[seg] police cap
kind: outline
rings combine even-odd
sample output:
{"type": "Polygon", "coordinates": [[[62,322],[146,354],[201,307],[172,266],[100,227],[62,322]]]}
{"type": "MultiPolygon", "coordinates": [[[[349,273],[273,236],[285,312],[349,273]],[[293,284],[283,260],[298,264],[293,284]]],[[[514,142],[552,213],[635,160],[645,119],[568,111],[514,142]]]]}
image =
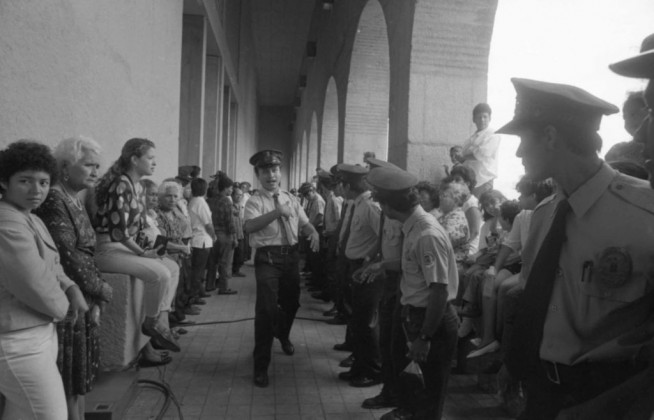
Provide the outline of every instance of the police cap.
{"type": "Polygon", "coordinates": [[[577,87],[569,85],[517,78],[511,79],[516,91],[516,103],[514,119],[497,131],[498,134],[518,134],[523,130],[537,125],[549,123],[558,124],[596,131],[599,129],[602,116],[616,113],[620,110],[614,105],[599,98],[577,87]]]}
{"type": "Polygon", "coordinates": [[[389,162],[372,157],[368,157],[364,160],[370,165],[370,169],[373,169],[378,167],[397,168],[399,168],[397,166],[389,162]]]}
{"type": "Polygon", "coordinates": [[[368,183],[374,188],[379,191],[394,192],[404,191],[416,186],[418,183],[418,178],[414,175],[406,171],[396,167],[395,168],[387,167],[378,167],[372,169],[366,178],[368,183]]]}
{"type": "Polygon", "coordinates": [[[281,166],[283,156],[282,152],[277,150],[267,149],[268,150],[263,150],[256,153],[250,158],[249,163],[257,168],[262,168],[274,166],[281,166]]]}
{"type": "Polygon", "coordinates": [[[369,171],[368,169],[360,165],[356,165],[344,163],[337,164],[337,174],[341,179],[352,180],[364,177],[369,171]]]}
{"type": "Polygon", "coordinates": [[[616,73],[624,76],[638,78],[645,78],[654,79],[654,34],[651,34],[643,40],[640,50],[640,53],[636,55],[609,65],[609,68],[616,73]]]}

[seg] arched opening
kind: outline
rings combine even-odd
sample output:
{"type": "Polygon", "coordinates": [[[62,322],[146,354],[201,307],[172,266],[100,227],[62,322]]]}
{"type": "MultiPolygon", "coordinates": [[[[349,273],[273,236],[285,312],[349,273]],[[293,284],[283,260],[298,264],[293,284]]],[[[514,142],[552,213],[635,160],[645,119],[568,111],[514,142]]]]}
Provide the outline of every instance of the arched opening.
{"type": "Polygon", "coordinates": [[[382,8],[378,0],[371,0],[366,5],[361,15],[353,47],[348,84],[345,112],[343,155],[349,162],[361,163],[365,151],[373,151],[379,159],[386,159],[388,152],[388,133],[390,72],[387,27],[382,8]]]}
{"type": "Polygon", "coordinates": [[[299,184],[307,181],[309,170],[309,163],[308,159],[309,153],[309,134],[305,131],[303,136],[301,156],[301,178],[299,184]]]}
{"type": "Polygon", "coordinates": [[[315,170],[318,165],[318,126],[316,113],[314,111],[312,118],[308,143],[308,152],[307,175],[307,181],[310,181],[315,174],[315,170]]]}
{"type": "Polygon", "coordinates": [[[332,76],[328,83],[325,94],[325,101],[323,111],[322,127],[320,143],[319,166],[326,170],[338,162],[338,95],[336,83],[332,76]]]}

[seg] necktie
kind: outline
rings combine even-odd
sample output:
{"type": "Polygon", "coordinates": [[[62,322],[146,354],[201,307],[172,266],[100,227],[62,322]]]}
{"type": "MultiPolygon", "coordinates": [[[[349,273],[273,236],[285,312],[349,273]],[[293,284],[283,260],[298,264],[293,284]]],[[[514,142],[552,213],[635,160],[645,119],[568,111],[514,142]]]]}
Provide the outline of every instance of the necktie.
{"type": "Polygon", "coordinates": [[[538,366],[540,348],[543,336],[544,324],[552,292],[562,246],[565,239],[566,216],[571,208],[567,200],[562,200],[557,205],[551,226],[536,256],[519,303],[513,330],[513,338],[507,354],[507,365],[513,374],[521,378],[538,366]]]}
{"type": "MultiPolygon", "coordinates": [[[[278,220],[282,235],[282,245],[290,245],[291,243],[285,224],[284,218],[281,216],[276,220],[278,220]]],[[[273,196],[276,209],[280,206],[279,199],[279,193],[272,194],[274,195],[273,196]]]]}
{"type": "Polygon", "coordinates": [[[377,254],[380,258],[380,260],[383,260],[382,244],[383,240],[384,225],[385,221],[385,216],[383,212],[380,215],[380,223],[378,235],[377,252],[376,256],[377,254]]]}
{"type": "Polygon", "coordinates": [[[344,253],[350,233],[353,216],[354,211],[356,207],[354,203],[350,203],[348,206],[349,211],[348,216],[347,224],[344,232],[339,243],[339,248],[341,253],[344,253]]]}

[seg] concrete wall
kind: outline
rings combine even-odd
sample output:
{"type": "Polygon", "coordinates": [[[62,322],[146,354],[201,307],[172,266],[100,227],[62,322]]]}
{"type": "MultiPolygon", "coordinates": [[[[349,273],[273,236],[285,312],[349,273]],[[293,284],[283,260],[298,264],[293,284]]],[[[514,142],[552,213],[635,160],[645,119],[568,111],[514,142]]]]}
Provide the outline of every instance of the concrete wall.
{"type": "Polygon", "coordinates": [[[106,166],[116,159],[124,142],[134,136],[150,138],[157,146],[157,179],[176,172],[179,106],[180,57],[182,25],[182,4],[177,0],[116,0],[109,2],[78,0],[1,0],[0,5],[0,121],[0,148],[19,138],[35,138],[53,146],[62,138],[80,134],[95,138],[103,147],[106,166]]]}
{"type": "MultiPolygon", "coordinates": [[[[284,155],[284,159],[282,168],[283,178],[282,186],[286,189],[290,189],[294,183],[289,178],[293,152],[292,146],[292,133],[288,124],[292,119],[293,111],[293,107],[261,107],[259,110],[259,134],[258,149],[276,149],[282,151],[284,155]]],[[[253,169],[245,159],[243,165],[249,172],[253,174],[253,169]]],[[[257,181],[251,185],[258,186],[257,181]]]]}
{"type": "MultiPolygon", "coordinates": [[[[293,135],[293,143],[301,142],[311,123],[314,111],[322,128],[328,82],[333,77],[338,93],[338,118],[339,160],[359,163],[362,157],[345,155],[345,144],[350,140],[344,130],[349,113],[353,114],[349,96],[353,75],[353,59],[357,67],[365,66],[365,61],[372,69],[380,58],[372,54],[362,63],[360,54],[353,58],[357,34],[379,29],[379,20],[360,18],[365,8],[382,6],[387,36],[366,40],[370,51],[380,51],[378,42],[388,42],[390,73],[370,72],[370,77],[389,77],[390,88],[388,96],[388,159],[428,180],[440,178],[443,174],[442,165],[448,162],[447,150],[451,144],[460,143],[471,134],[470,113],[475,104],[485,100],[489,51],[497,0],[473,0],[464,2],[452,0],[349,0],[336,2],[332,10],[316,13],[311,32],[317,42],[318,55],[308,63],[308,83],[303,93],[293,135]],[[373,29],[365,25],[377,25],[373,29]]],[[[362,132],[381,127],[366,127],[364,123],[360,128],[362,132]]],[[[297,172],[306,173],[306,167],[298,165],[297,172]]],[[[336,162],[321,161],[321,165],[326,166],[336,162]]],[[[368,80],[369,86],[375,86],[376,81],[368,80]]],[[[383,104],[376,103],[369,106],[379,107],[383,104]]],[[[331,109],[328,113],[332,119],[334,113],[331,109]]]]}

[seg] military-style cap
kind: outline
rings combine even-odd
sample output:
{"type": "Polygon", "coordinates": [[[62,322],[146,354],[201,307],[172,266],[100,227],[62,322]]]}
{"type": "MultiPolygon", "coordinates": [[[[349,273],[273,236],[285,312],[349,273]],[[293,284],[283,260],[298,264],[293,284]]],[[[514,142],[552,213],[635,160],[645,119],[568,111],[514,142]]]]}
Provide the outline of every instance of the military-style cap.
{"type": "Polygon", "coordinates": [[[273,166],[279,166],[282,164],[283,152],[276,150],[269,149],[267,150],[263,150],[256,153],[250,158],[249,163],[254,166],[258,168],[263,168],[273,166]]]}
{"type": "Polygon", "coordinates": [[[609,68],[616,73],[624,76],[636,78],[645,78],[654,79],[654,34],[651,34],[643,40],[639,54],[609,65],[609,68]]]}
{"type": "Polygon", "coordinates": [[[397,167],[378,167],[372,169],[367,176],[367,181],[371,186],[377,190],[392,192],[397,192],[407,190],[418,185],[418,178],[414,175],[404,170],[397,167]]]}
{"type": "Polygon", "coordinates": [[[370,169],[373,169],[378,167],[395,168],[400,168],[395,165],[389,162],[385,161],[375,158],[372,157],[368,157],[364,160],[370,165],[370,169]]]}
{"type": "Polygon", "coordinates": [[[336,166],[337,171],[337,175],[342,179],[354,179],[362,177],[368,174],[369,170],[363,166],[344,163],[341,163],[336,166]]]}
{"type": "Polygon", "coordinates": [[[575,86],[517,78],[511,79],[516,91],[516,103],[514,119],[496,131],[500,134],[518,134],[523,130],[536,124],[549,123],[558,123],[597,131],[600,126],[602,116],[616,113],[620,110],[614,105],[599,98],[575,86]]]}

